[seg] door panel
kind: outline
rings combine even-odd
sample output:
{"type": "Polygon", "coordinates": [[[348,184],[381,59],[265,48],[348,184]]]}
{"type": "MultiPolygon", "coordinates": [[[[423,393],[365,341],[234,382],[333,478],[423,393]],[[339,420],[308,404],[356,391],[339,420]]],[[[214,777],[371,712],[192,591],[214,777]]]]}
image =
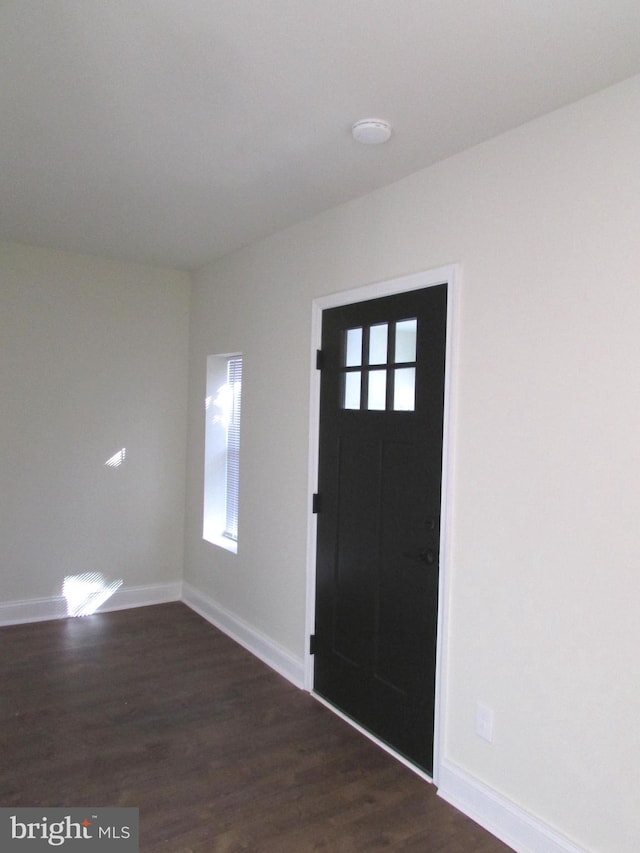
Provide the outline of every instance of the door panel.
{"type": "Polygon", "coordinates": [[[446,284],[333,309],[323,313],[319,459],[319,491],[321,498],[317,536],[315,691],[423,769],[432,770],[442,446],[446,312],[446,284]]]}
{"type": "Polygon", "coordinates": [[[359,666],[365,665],[370,651],[371,638],[362,628],[367,624],[373,603],[371,596],[373,588],[368,580],[376,559],[378,471],[376,463],[377,449],[375,443],[365,440],[359,443],[355,437],[347,436],[339,441],[337,476],[337,496],[338,504],[335,566],[333,643],[335,652],[359,666]],[[354,484],[362,484],[364,488],[353,489],[354,484]]]}

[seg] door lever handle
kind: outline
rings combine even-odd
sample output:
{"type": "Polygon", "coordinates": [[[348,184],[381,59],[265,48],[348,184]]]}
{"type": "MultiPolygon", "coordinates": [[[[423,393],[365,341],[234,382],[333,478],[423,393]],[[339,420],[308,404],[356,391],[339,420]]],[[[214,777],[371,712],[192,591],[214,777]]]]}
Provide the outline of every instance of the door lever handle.
{"type": "Polygon", "coordinates": [[[421,548],[416,551],[404,552],[403,556],[407,558],[419,560],[428,565],[433,565],[436,561],[436,553],[434,549],[430,548],[421,548]]]}

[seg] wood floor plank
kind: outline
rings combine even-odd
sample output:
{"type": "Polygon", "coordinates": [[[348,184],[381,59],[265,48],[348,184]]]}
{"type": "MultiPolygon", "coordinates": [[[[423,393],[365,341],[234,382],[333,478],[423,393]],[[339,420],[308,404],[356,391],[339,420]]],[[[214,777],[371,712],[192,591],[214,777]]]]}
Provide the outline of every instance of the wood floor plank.
{"type": "Polygon", "coordinates": [[[0,628],[0,804],[4,806],[134,806],[140,809],[141,853],[288,853],[386,851],[433,853],[504,853],[510,849],[439,798],[435,790],[312,698],[286,681],[185,606],[175,603],[73,619],[0,628]]]}

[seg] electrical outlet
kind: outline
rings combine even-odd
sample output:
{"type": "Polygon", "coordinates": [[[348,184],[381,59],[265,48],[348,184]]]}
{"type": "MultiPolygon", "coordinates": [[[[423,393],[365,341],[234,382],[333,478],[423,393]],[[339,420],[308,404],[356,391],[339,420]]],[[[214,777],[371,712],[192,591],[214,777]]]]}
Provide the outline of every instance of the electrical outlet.
{"type": "Polygon", "coordinates": [[[476,707],[476,722],[475,729],[478,736],[490,743],[493,741],[493,733],[494,713],[492,709],[482,703],[477,702],[476,707]]]}

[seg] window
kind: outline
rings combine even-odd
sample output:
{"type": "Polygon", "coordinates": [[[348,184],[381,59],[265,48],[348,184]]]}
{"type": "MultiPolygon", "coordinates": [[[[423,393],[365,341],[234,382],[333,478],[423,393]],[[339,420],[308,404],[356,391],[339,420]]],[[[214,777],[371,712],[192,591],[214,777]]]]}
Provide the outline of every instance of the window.
{"type": "Polygon", "coordinates": [[[232,552],[237,553],[241,407],[242,377],[242,354],[208,356],[207,362],[207,383],[205,403],[205,448],[203,538],[232,552]]]}
{"type": "Polygon", "coordinates": [[[342,407],[346,409],[376,411],[415,411],[415,401],[417,319],[412,318],[401,321],[348,329],[345,334],[343,361],[342,407]]]}

